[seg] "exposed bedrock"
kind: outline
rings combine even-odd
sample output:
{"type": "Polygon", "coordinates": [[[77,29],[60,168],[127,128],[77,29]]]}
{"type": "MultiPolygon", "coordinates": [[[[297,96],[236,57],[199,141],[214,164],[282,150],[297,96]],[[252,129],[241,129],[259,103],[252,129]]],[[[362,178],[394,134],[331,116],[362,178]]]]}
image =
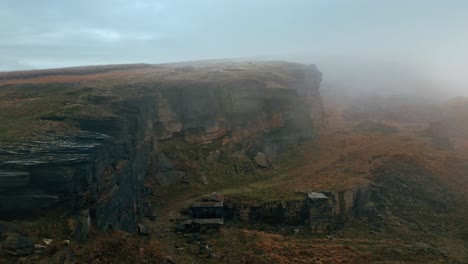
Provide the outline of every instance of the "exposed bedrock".
{"type": "Polygon", "coordinates": [[[74,122],[81,132],[66,136],[51,134],[42,141],[0,144],[0,219],[37,216],[47,209],[56,208],[67,211],[72,216],[77,240],[84,240],[92,225],[99,230],[113,228],[135,231],[140,216],[144,215],[144,197],[147,191],[144,184],[146,177],[156,177],[162,185],[176,184],[185,177],[185,173],[174,168],[175,160],[170,160],[157,148],[161,143],[177,139],[183,144],[198,144],[215,143],[217,147],[209,158],[213,160],[238,155],[253,158],[260,152],[272,157],[280,153],[285,146],[313,138],[321,121],[323,109],[318,89],[321,81],[321,74],[315,67],[296,64],[281,64],[287,75],[283,76],[272,73],[261,78],[249,77],[232,77],[229,72],[219,78],[186,80],[179,82],[158,82],[140,84],[142,93],[103,103],[111,104],[112,114],[106,115],[65,117],[66,121],[74,122]]]}
{"type": "Polygon", "coordinates": [[[2,144],[0,151],[1,170],[0,175],[0,215],[3,220],[20,217],[31,217],[39,214],[47,208],[56,207],[76,215],[77,227],[87,226],[88,217],[82,215],[88,215],[91,222],[100,230],[116,228],[134,232],[144,191],[144,179],[149,172],[154,149],[155,134],[153,123],[155,119],[156,100],[152,97],[120,101],[115,107],[120,116],[114,118],[106,117],[101,119],[97,117],[81,118],[77,121],[84,132],[71,136],[50,136],[48,140],[14,144],[2,144]]]}
{"type": "Polygon", "coordinates": [[[269,80],[239,79],[209,83],[198,82],[194,84],[187,84],[175,87],[167,87],[159,90],[159,97],[157,127],[159,140],[166,140],[181,135],[187,143],[207,143],[222,139],[221,151],[232,154],[240,151],[253,157],[259,151],[274,156],[280,153],[284,146],[306,139],[312,138],[316,131],[315,127],[320,124],[323,112],[323,108],[319,90],[321,74],[314,66],[305,66],[293,74],[294,79],[282,83],[283,87],[279,88],[270,87],[269,80]]]}
{"type": "Polygon", "coordinates": [[[288,225],[295,226],[305,224],[314,224],[314,220],[319,219],[326,229],[327,225],[332,226],[346,223],[350,217],[359,215],[366,207],[370,200],[371,192],[371,185],[367,184],[362,184],[349,187],[343,190],[330,192],[328,191],[306,194],[294,200],[282,201],[281,200],[262,203],[254,205],[244,204],[234,201],[229,201],[229,198],[225,203],[225,210],[227,219],[251,223],[264,223],[274,225],[288,225]],[[319,199],[310,194],[319,194],[319,199]]]}

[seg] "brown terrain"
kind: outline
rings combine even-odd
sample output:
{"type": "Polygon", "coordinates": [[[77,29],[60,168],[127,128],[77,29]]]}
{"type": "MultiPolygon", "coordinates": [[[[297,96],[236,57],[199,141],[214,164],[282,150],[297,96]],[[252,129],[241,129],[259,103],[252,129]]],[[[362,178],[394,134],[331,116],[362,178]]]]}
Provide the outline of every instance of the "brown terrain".
{"type": "Polygon", "coordinates": [[[238,63],[221,61],[159,65],[117,65],[23,72],[0,73],[0,171],[29,172],[30,182],[14,188],[0,180],[0,242],[5,244],[18,234],[39,245],[44,237],[54,240],[42,253],[16,254],[6,250],[0,254],[0,263],[468,263],[468,143],[467,139],[468,101],[464,97],[438,105],[435,121],[414,113],[409,121],[406,111],[398,112],[399,107],[381,109],[382,113],[375,112],[372,107],[358,109],[339,104],[332,98],[321,99],[318,89],[322,76],[314,67],[282,62],[254,63],[238,63]],[[176,223],[195,200],[214,192],[224,194],[226,203],[258,211],[289,202],[300,204],[303,193],[321,191],[346,196],[335,205],[345,227],[337,232],[318,234],[312,232],[307,223],[289,224],[288,216],[279,217],[272,223],[261,219],[241,218],[227,219],[221,230],[190,234],[175,232],[176,223]],[[69,145],[68,137],[81,134],[84,130],[111,136],[110,143],[101,143],[92,161],[61,160],[47,151],[28,150],[29,145],[59,139],[69,145]],[[40,189],[40,193],[58,197],[55,206],[36,205],[42,209],[32,216],[11,212],[4,202],[25,197],[31,189],[40,189]],[[42,160],[34,155],[51,156],[45,163],[46,172],[24,160],[11,166],[22,154],[10,154],[24,149],[36,160],[42,160]],[[266,153],[272,159],[271,166],[260,166],[254,158],[258,152],[266,153]],[[93,181],[78,179],[90,161],[93,181]],[[149,235],[138,235],[136,228],[138,223],[147,227],[149,235]],[[201,250],[203,243],[210,247],[209,253],[201,250]],[[72,171],[71,181],[61,179],[72,171]]]}

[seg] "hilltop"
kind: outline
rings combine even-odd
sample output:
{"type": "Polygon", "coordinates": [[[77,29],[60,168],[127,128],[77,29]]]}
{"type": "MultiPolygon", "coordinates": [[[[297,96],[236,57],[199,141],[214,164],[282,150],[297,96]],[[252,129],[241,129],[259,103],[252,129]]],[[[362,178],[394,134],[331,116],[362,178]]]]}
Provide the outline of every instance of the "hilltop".
{"type": "Polygon", "coordinates": [[[0,262],[79,263],[278,263],[465,263],[468,228],[466,224],[468,183],[465,173],[468,162],[468,143],[461,133],[445,133],[464,121],[465,100],[461,99],[436,108],[440,115],[428,117],[423,109],[434,109],[433,105],[415,105],[416,111],[391,102],[375,111],[375,101],[358,109],[323,99],[320,93],[322,74],[316,66],[277,61],[261,62],[210,61],[152,65],[144,64],[97,66],[34,71],[0,73],[0,200],[0,240],[6,249],[0,254],[0,262]],[[217,232],[186,234],[175,232],[179,220],[186,217],[192,203],[214,192],[224,195],[224,226],[217,232]],[[327,198],[326,212],[315,212],[313,196],[327,198]],[[45,247],[45,254],[32,254],[34,243],[45,247]],[[312,222],[315,216],[323,219],[324,230],[312,222]],[[200,245],[209,245],[210,254],[201,253],[200,245]],[[52,244],[45,245],[44,238],[52,239],[52,244]]]}

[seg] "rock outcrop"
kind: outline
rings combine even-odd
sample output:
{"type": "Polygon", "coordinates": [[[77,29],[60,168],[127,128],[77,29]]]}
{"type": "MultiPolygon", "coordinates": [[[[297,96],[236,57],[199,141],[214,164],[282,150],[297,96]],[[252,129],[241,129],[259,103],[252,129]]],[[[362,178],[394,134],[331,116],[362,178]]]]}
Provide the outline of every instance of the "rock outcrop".
{"type": "MultiPolygon", "coordinates": [[[[39,124],[71,129],[68,133],[54,131],[40,135],[41,140],[22,139],[15,143],[0,143],[0,217],[5,218],[15,218],[40,214],[46,209],[55,208],[68,212],[75,228],[73,235],[76,240],[84,240],[92,225],[99,230],[118,229],[135,232],[142,212],[142,202],[146,192],[144,180],[154,176],[161,185],[176,184],[181,181],[189,182],[185,172],[175,167],[176,161],[168,159],[158,148],[161,143],[179,139],[184,144],[216,144],[216,149],[206,158],[211,162],[238,155],[252,159],[259,152],[268,157],[276,157],[286,146],[313,138],[321,121],[323,110],[319,90],[322,74],[313,66],[279,62],[237,64],[202,64],[187,68],[179,65],[148,66],[143,79],[112,77],[118,81],[107,83],[104,88],[78,88],[74,85],[61,84],[53,86],[54,92],[66,96],[74,96],[78,93],[92,93],[81,97],[80,101],[72,103],[61,97],[63,109],[52,109],[45,115],[37,117],[39,124]],[[69,111],[69,105],[81,109],[79,113],[69,111]],[[154,70],[154,75],[147,77],[150,70],[154,70]]],[[[15,86],[8,86],[10,94],[15,94],[15,86]]],[[[35,88],[33,83],[24,89],[35,88]]],[[[41,89],[47,89],[47,85],[41,84],[41,89]]]]}
{"type": "Polygon", "coordinates": [[[294,199],[283,201],[273,201],[252,205],[239,203],[238,201],[226,201],[225,206],[226,218],[229,220],[236,220],[251,223],[265,223],[273,225],[290,225],[295,226],[307,223],[311,225],[311,229],[321,233],[335,229],[338,226],[343,226],[352,216],[358,216],[370,201],[371,191],[371,186],[367,184],[348,187],[346,190],[334,191],[314,192],[302,195],[294,199]]]}
{"type": "Polygon", "coordinates": [[[139,214],[138,206],[144,193],[144,180],[150,169],[154,137],[153,125],[155,105],[155,99],[144,99],[122,101],[119,105],[121,115],[117,118],[105,118],[101,120],[94,118],[78,120],[80,126],[89,131],[70,136],[52,136],[46,141],[35,141],[26,143],[4,144],[0,146],[0,160],[3,171],[0,175],[0,213],[3,218],[13,218],[38,214],[53,206],[66,211],[89,215],[90,220],[86,217],[78,217],[76,225],[78,229],[76,236],[79,240],[83,240],[85,235],[80,230],[90,221],[100,230],[114,228],[135,231],[135,223],[139,214]]]}
{"type": "Polygon", "coordinates": [[[234,79],[230,76],[216,81],[201,81],[179,84],[175,87],[164,87],[158,90],[158,140],[167,140],[181,135],[187,143],[205,144],[218,140],[222,140],[221,152],[232,153],[243,151],[252,157],[259,151],[271,156],[276,156],[282,151],[283,147],[314,136],[318,125],[321,121],[323,110],[319,89],[321,80],[321,73],[313,66],[299,66],[295,64],[282,65],[290,71],[288,78],[280,79],[275,75],[261,78],[242,75],[234,79]]]}

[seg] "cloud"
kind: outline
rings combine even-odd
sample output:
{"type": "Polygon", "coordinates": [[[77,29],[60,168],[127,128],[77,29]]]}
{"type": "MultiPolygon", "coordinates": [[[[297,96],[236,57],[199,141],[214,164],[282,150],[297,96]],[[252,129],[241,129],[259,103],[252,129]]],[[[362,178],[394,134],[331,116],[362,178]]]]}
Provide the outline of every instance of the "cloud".
{"type": "Polygon", "coordinates": [[[464,72],[466,59],[468,55],[468,38],[465,33],[468,23],[464,10],[468,9],[468,3],[461,1],[394,0],[388,1],[357,0],[353,1],[329,0],[238,0],[234,1],[204,0],[193,1],[187,0],[86,0],[74,1],[52,0],[31,1],[1,0],[0,5],[0,57],[14,58],[2,63],[2,68],[17,69],[23,67],[71,66],[74,62],[80,64],[138,62],[152,63],[276,54],[306,53],[316,56],[333,57],[332,63],[339,57],[346,61],[361,57],[375,57],[398,58],[401,64],[407,64],[416,59],[430,74],[438,76],[440,80],[456,78],[460,87],[468,83],[468,76],[453,73],[464,72]]]}

